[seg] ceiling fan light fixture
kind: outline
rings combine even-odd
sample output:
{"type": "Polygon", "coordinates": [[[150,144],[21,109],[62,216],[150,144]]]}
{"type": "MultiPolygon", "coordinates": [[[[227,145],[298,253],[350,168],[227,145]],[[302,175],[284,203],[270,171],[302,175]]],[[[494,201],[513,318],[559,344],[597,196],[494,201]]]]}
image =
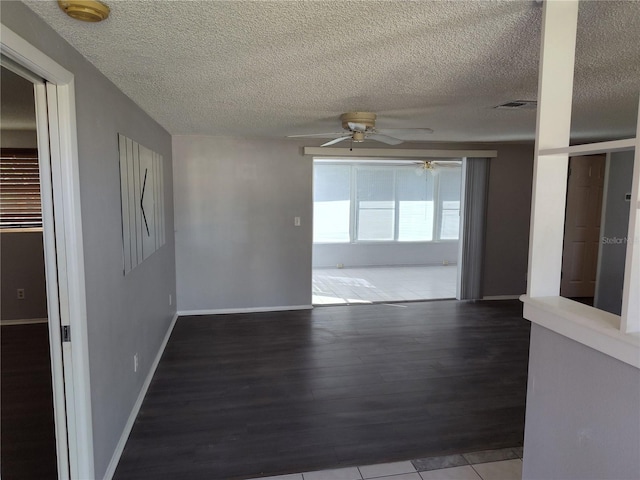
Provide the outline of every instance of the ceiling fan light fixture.
{"type": "Polygon", "coordinates": [[[352,137],[352,141],[357,143],[364,142],[365,138],[365,133],[360,131],[357,131],[353,133],[352,137]]]}
{"type": "Polygon", "coordinates": [[[59,7],[70,17],[80,21],[91,22],[93,23],[105,20],[110,15],[110,8],[106,5],[96,0],[58,0],[59,7]]]}
{"type": "Polygon", "coordinates": [[[416,167],[415,172],[416,176],[421,176],[426,172],[428,172],[433,175],[437,172],[436,171],[434,164],[430,161],[424,161],[416,167]]]}

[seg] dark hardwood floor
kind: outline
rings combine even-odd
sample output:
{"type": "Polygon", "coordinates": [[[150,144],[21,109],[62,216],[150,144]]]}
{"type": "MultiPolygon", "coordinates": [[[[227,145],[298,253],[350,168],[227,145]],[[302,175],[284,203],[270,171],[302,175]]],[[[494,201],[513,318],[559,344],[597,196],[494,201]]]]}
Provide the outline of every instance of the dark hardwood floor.
{"type": "Polygon", "coordinates": [[[0,402],[1,411],[0,424],[1,476],[3,480],[45,480],[57,478],[57,472],[52,387],[48,329],[47,324],[1,326],[0,330],[1,374],[0,389],[1,393],[0,402]]]}
{"type": "Polygon", "coordinates": [[[519,301],[464,302],[438,301],[388,305],[382,304],[345,307],[321,307],[306,311],[179,318],[155,375],[116,472],[115,479],[147,479],[178,478],[237,479],[409,459],[522,445],[530,326],[523,318],[519,301]]]}

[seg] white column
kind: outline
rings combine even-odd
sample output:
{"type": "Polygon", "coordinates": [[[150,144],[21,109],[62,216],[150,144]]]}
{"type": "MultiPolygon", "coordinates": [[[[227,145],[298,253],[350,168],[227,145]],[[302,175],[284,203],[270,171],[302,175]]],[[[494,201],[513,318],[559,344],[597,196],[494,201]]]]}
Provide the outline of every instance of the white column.
{"type": "Polygon", "coordinates": [[[527,292],[530,297],[559,296],[564,228],[564,212],[568,164],[568,154],[540,156],[539,152],[544,149],[565,147],[569,146],[572,95],[578,8],[578,0],[549,0],[544,3],[538,97],[537,126],[530,234],[529,267],[527,292]]]}
{"type": "Polygon", "coordinates": [[[639,105],[633,176],[627,242],[624,283],[622,304],[621,327],[621,332],[640,332],[640,103],[639,105]]]}

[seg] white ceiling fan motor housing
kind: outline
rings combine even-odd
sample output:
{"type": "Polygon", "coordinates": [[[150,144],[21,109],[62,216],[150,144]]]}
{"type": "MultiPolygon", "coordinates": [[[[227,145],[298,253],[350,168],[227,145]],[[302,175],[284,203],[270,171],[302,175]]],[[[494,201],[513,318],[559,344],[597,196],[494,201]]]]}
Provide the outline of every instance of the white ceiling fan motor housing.
{"type": "Polygon", "coordinates": [[[345,130],[352,130],[349,125],[350,123],[361,124],[365,126],[367,130],[372,130],[375,126],[376,114],[369,112],[349,112],[341,115],[340,120],[341,118],[342,126],[345,130]]]}

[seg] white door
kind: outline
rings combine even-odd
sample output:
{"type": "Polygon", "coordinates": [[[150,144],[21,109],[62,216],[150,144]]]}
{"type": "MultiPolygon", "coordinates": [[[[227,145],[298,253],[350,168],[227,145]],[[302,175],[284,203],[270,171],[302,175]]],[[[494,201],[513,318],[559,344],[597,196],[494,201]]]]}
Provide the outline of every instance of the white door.
{"type": "Polygon", "coordinates": [[[567,192],[561,286],[561,295],[568,298],[587,297],[594,297],[595,289],[599,243],[601,212],[604,180],[605,160],[605,155],[571,157],[567,192]]]}

